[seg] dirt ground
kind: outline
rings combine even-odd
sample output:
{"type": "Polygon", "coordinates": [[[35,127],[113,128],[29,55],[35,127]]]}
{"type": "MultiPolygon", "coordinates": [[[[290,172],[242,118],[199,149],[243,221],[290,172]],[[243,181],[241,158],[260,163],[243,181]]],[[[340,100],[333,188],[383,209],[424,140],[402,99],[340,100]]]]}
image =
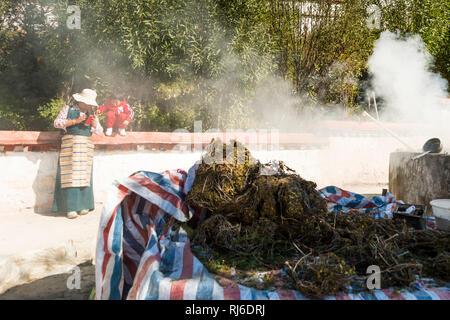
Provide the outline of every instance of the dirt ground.
{"type": "Polygon", "coordinates": [[[92,290],[95,285],[95,266],[90,263],[84,263],[79,265],[81,273],[80,289],[68,289],[67,284],[67,280],[73,274],[69,273],[58,274],[40,279],[27,284],[22,285],[11,288],[4,293],[0,295],[0,300],[88,300],[92,290]]]}

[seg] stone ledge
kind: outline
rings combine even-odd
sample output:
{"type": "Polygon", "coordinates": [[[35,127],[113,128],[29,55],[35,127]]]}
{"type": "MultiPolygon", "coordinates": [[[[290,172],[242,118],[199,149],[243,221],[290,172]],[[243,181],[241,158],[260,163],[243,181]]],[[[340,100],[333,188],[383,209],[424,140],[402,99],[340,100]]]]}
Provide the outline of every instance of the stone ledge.
{"type": "MultiPolygon", "coordinates": [[[[207,144],[214,138],[219,137],[224,141],[236,139],[246,144],[266,145],[268,150],[272,150],[273,146],[280,149],[303,149],[320,148],[328,145],[330,136],[359,137],[387,136],[388,135],[373,122],[352,121],[320,121],[303,127],[302,132],[294,133],[281,133],[269,130],[233,132],[219,132],[215,133],[209,132],[196,133],[182,132],[129,132],[123,137],[115,133],[110,137],[103,135],[93,135],[93,140],[96,150],[103,150],[108,151],[115,150],[122,151],[141,150],[164,151],[174,150],[183,151],[197,151],[207,144]]],[[[0,152],[28,151],[40,152],[55,151],[59,150],[61,133],[57,131],[46,132],[32,131],[0,131],[0,152]]],[[[398,123],[384,122],[383,125],[401,135],[409,135],[422,132],[428,127],[421,124],[398,123]]]]}
{"type": "Polygon", "coordinates": [[[14,255],[0,258],[0,295],[9,289],[16,286],[28,283],[42,278],[60,273],[64,273],[68,272],[78,265],[85,262],[94,262],[95,244],[96,235],[94,234],[91,239],[79,242],[67,241],[59,245],[34,251],[23,253],[19,255],[14,255]]]}
{"type": "MultiPolygon", "coordinates": [[[[276,132],[234,132],[200,133],[176,132],[172,133],[164,132],[128,132],[126,136],[115,135],[110,137],[103,135],[93,135],[93,140],[96,150],[103,150],[107,151],[118,150],[123,151],[138,150],[146,150],[167,151],[175,148],[181,151],[186,150],[192,151],[208,144],[214,138],[220,137],[224,141],[235,139],[247,144],[266,145],[269,149],[272,146],[277,145],[284,149],[302,149],[327,145],[328,139],[324,137],[320,137],[307,133],[286,133],[280,134],[276,132]]],[[[55,151],[59,150],[61,133],[57,132],[15,131],[0,131],[0,152],[20,152],[35,151],[42,152],[55,151]]]]}
{"type": "Polygon", "coordinates": [[[83,263],[92,261],[95,255],[95,248],[102,205],[97,202],[95,211],[72,220],[67,218],[62,214],[54,214],[48,211],[41,214],[36,214],[30,208],[19,213],[11,208],[9,212],[0,212],[0,295],[10,288],[31,282],[49,276],[61,273],[66,273],[74,267],[83,263]]]}

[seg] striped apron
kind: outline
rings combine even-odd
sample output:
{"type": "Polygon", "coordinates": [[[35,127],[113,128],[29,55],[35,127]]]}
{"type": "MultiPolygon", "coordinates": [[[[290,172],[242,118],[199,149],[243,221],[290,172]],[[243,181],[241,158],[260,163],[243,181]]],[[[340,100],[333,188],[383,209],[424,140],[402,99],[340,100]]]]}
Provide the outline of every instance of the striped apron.
{"type": "Polygon", "coordinates": [[[62,137],[60,157],[61,179],[61,188],[80,187],[91,187],[91,175],[94,151],[94,145],[90,136],[73,135],[67,134],[62,137]]]}

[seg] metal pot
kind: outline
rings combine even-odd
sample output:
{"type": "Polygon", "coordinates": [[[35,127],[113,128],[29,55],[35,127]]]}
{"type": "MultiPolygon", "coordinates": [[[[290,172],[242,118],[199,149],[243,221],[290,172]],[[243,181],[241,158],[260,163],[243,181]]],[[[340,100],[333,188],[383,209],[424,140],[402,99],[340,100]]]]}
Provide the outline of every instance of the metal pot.
{"type": "Polygon", "coordinates": [[[435,153],[439,153],[442,151],[443,147],[441,142],[440,139],[436,138],[432,138],[427,141],[426,142],[423,146],[423,151],[426,152],[435,153]]]}

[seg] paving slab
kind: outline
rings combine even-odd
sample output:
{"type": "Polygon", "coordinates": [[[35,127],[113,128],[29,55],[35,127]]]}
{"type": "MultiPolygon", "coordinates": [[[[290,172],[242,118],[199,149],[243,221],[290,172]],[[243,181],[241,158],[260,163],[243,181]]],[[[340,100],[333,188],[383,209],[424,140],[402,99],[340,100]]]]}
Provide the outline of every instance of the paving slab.
{"type": "Polygon", "coordinates": [[[68,219],[63,215],[50,213],[38,214],[31,209],[26,209],[18,211],[1,210],[0,215],[0,294],[13,287],[24,284],[56,274],[65,274],[69,272],[76,266],[86,262],[93,262],[95,255],[95,249],[100,215],[103,204],[97,202],[95,210],[86,215],[73,219],[68,219]]]}
{"type": "Polygon", "coordinates": [[[0,300],[88,300],[95,285],[95,266],[88,262],[78,265],[81,274],[79,287],[71,287],[67,286],[68,278],[72,276],[73,272],[65,272],[52,275],[24,284],[13,287],[9,289],[2,294],[0,294],[0,300]]]}

